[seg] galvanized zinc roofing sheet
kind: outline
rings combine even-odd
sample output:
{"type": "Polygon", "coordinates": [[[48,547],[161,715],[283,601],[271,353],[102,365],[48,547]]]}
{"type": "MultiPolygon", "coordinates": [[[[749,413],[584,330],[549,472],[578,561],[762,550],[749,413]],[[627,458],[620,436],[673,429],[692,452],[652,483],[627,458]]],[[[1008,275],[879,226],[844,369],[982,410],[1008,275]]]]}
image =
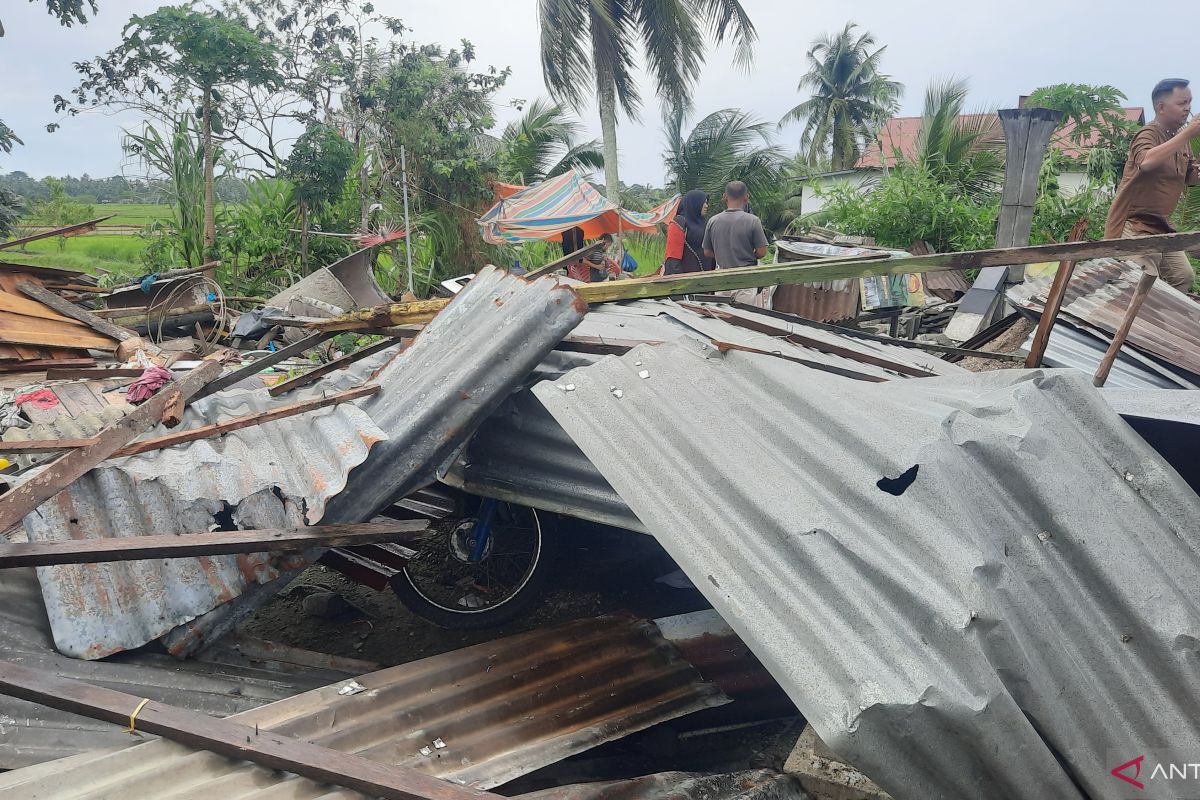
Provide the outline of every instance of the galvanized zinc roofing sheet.
{"type": "MultiPolygon", "coordinates": [[[[236,716],[236,721],[473,786],[490,788],[581,751],[667,720],[728,702],[714,685],[702,682],[697,672],[662,638],[654,624],[616,615],[544,628],[354,678],[361,689],[342,694],[351,683],[341,682],[236,716]]],[[[117,797],[192,798],[363,798],[360,794],[164,741],[157,741],[119,752],[98,754],[0,775],[0,793],[11,796],[93,799],[117,797]]]]}
{"type": "MultiPolygon", "coordinates": [[[[1128,334],[1128,343],[1167,362],[1200,375],[1200,304],[1159,279],[1153,284],[1128,334]]],[[[1082,262],[1076,266],[1060,312],[1085,321],[1112,335],[1117,330],[1133,296],[1133,291],[1142,273],[1141,268],[1131,263],[1108,258],[1082,262]]],[[[1010,301],[1038,311],[1042,308],[1052,280],[1051,276],[1017,285],[1007,290],[1010,301]]]]}
{"type": "Polygon", "coordinates": [[[966,376],[871,384],[839,378],[768,357],[683,343],[638,348],[533,388],[537,396],[785,689],[823,740],[897,798],[1117,798],[1125,795],[1110,774],[1115,753],[1135,754],[1157,742],[1200,753],[1194,642],[1200,637],[1200,550],[1197,539],[1200,497],[1109,408],[1085,376],[1075,371],[998,371],[966,376]]]}
{"type": "MultiPolygon", "coordinates": [[[[214,661],[178,660],[166,654],[149,652],[125,653],[105,661],[82,661],[56,653],[40,587],[33,569],[8,569],[0,573],[0,651],[5,659],[32,668],[104,686],[215,716],[228,716],[347,677],[341,670],[296,667],[280,663],[254,665],[214,655],[214,661]]],[[[121,732],[119,727],[5,696],[0,694],[0,770],[18,768],[99,748],[130,746],[139,740],[121,732]]]]}
{"type": "MultiPolygon", "coordinates": [[[[319,520],[325,501],[343,486],[349,469],[364,460],[370,447],[387,436],[354,404],[342,404],[244,429],[223,436],[106,462],[77,480],[26,517],[25,529],[32,541],[202,532],[221,522],[243,528],[299,526],[319,520]]],[[[91,659],[138,647],[202,616],[257,584],[267,584],[308,561],[303,554],[277,555],[263,553],[181,559],[129,561],[47,567],[37,569],[56,643],[63,654],[91,659]]],[[[261,410],[272,405],[265,392],[232,392],[212,396],[185,418],[189,427],[261,410]]],[[[189,651],[199,643],[193,634],[174,644],[176,651],[189,651]]],[[[196,635],[204,626],[191,625],[188,632],[196,635]]]]}

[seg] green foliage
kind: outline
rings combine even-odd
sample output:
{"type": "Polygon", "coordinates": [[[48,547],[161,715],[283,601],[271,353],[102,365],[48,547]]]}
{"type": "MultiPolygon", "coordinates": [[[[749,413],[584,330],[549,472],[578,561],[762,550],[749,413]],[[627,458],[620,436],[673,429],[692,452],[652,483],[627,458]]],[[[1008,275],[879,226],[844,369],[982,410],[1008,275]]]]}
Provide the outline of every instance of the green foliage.
{"type": "Polygon", "coordinates": [[[770,125],[753,119],[748,113],[735,109],[725,109],[712,113],[700,120],[685,138],[678,118],[667,132],[668,146],[664,159],[672,188],[680,193],[699,188],[709,193],[713,212],[726,183],[733,180],[741,180],[747,184],[752,202],[773,190],[780,179],[784,157],[782,149],[772,143],[770,125]]]}
{"type": "Polygon", "coordinates": [[[1039,176],[1038,193],[1031,232],[1031,244],[1038,244],[1067,241],[1077,220],[1084,218],[1088,219],[1087,239],[1102,239],[1108,210],[1112,200],[1112,194],[1096,182],[1090,182],[1075,193],[1068,195],[1061,193],[1057,181],[1060,170],[1068,161],[1051,150],[1043,162],[1039,176]]]}
{"type": "Polygon", "coordinates": [[[281,179],[260,179],[250,183],[246,202],[228,209],[222,216],[222,237],[223,263],[217,274],[229,293],[256,296],[273,294],[300,276],[293,270],[298,260],[290,230],[298,225],[299,210],[292,183],[281,179]]]}
{"type": "MultiPolygon", "coordinates": [[[[31,217],[36,224],[50,228],[63,227],[95,218],[94,208],[90,205],[75,202],[68,198],[62,182],[52,178],[46,178],[44,182],[50,193],[47,199],[37,202],[33,207],[31,217]]],[[[65,249],[67,237],[57,237],[59,252],[65,249]]]]}
{"type": "Polygon", "coordinates": [[[1048,108],[1062,111],[1064,116],[1056,143],[1069,142],[1085,153],[1083,161],[1089,178],[1115,188],[1120,181],[1132,137],[1138,128],[1137,123],[1126,118],[1121,104],[1127,97],[1114,87],[1106,85],[1070,84],[1055,84],[1037,89],[1027,98],[1027,106],[1048,108]]]}
{"type": "Polygon", "coordinates": [[[532,102],[519,120],[509,123],[501,135],[498,153],[498,176],[502,181],[530,185],[546,178],[557,176],[571,169],[580,168],[586,171],[603,167],[603,156],[598,149],[599,143],[594,140],[582,143],[576,141],[583,126],[567,114],[561,105],[539,98],[532,102]]]}
{"type": "Polygon", "coordinates": [[[372,125],[379,129],[370,192],[384,207],[378,218],[395,229],[403,228],[400,145],[406,146],[411,213],[414,219],[414,252],[422,251],[421,268],[429,273],[427,284],[475,270],[490,260],[491,251],[481,241],[475,219],[490,202],[489,177],[495,173],[494,159],[481,145],[485,132],[494,125],[490,99],[508,77],[508,71],[471,72],[468,68],[474,49],[465,41],[462,50],[443,51],[439,46],[413,44],[393,47],[393,57],[370,88],[372,125]]]}
{"type": "Polygon", "coordinates": [[[1004,142],[1002,129],[993,111],[965,114],[965,104],[968,90],[967,81],[950,78],[943,81],[935,81],[927,88],[915,160],[936,180],[972,198],[995,191],[1003,177],[1004,163],[1004,142]]]}
{"type": "MultiPolygon", "coordinates": [[[[215,12],[206,12],[182,5],[162,7],[149,15],[132,17],[124,29],[122,43],[101,58],[74,64],[82,80],[72,92],[74,104],[60,95],[55,97],[56,110],[77,114],[82,106],[124,105],[151,111],[163,117],[163,109],[177,109],[185,100],[201,101],[217,87],[241,83],[269,87],[278,84],[277,53],[271,45],[262,41],[240,21],[229,19],[215,12]]],[[[218,133],[223,123],[219,115],[210,120],[218,133]]],[[[212,98],[220,103],[219,91],[212,98]]]]}
{"type": "Polygon", "coordinates": [[[324,124],[312,124],[296,141],[286,163],[287,177],[292,182],[295,199],[313,209],[321,209],[333,202],[339,197],[348,172],[355,160],[354,147],[333,126],[324,124]]]}
{"type": "Polygon", "coordinates": [[[10,153],[14,144],[23,144],[23,142],[10,127],[0,120],[0,151],[6,153],[10,153]]]}
{"type": "MultiPolygon", "coordinates": [[[[98,13],[97,0],[45,0],[48,13],[58,18],[62,26],[69,27],[74,23],[86,24],[88,20],[86,14],[88,7],[93,14],[98,13]]],[[[29,2],[36,2],[39,0],[29,0],[29,2]]]]}
{"type": "Polygon", "coordinates": [[[997,195],[969,197],[943,182],[921,164],[901,164],[884,176],[873,190],[865,193],[845,185],[834,186],[829,192],[821,216],[843,232],[874,237],[880,246],[907,249],[918,241],[925,241],[937,252],[990,248],[994,242],[999,200],[997,195]]]}
{"type": "Polygon", "coordinates": [[[24,199],[5,188],[0,188],[0,241],[9,238],[20,221],[25,208],[24,199]]]}
{"type": "Polygon", "coordinates": [[[173,265],[197,266],[204,262],[203,230],[204,214],[204,150],[200,135],[190,117],[186,115],[175,120],[167,136],[148,123],[141,134],[126,133],[125,150],[141,159],[153,173],[164,177],[168,200],[173,211],[170,220],[154,220],[143,234],[149,242],[146,252],[147,262],[152,265],[166,267],[173,265]]]}
{"type": "Polygon", "coordinates": [[[832,170],[847,169],[857,161],[866,143],[873,139],[877,130],[898,108],[903,86],[880,71],[880,62],[886,46],[874,48],[875,40],[868,31],[856,36],[856,24],[850,21],[841,32],[817,39],[807,53],[808,71],[801,77],[797,92],[811,92],[811,98],[792,108],[780,121],[781,126],[792,121],[805,122],[800,145],[811,165],[828,158],[832,170]]]}

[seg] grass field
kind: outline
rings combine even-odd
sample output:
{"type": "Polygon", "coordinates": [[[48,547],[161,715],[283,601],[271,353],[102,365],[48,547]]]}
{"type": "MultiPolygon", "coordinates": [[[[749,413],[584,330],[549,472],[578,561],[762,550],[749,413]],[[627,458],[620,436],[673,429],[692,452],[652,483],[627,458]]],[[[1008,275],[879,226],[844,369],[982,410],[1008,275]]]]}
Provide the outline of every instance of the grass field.
{"type": "MultiPolygon", "coordinates": [[[[96,217],[115,214],[114,218],[104,221],[96,232],[66,239],[64,249],[60,251],[58,239],[52,238],[35,241],[18,250],[14,249],[0,251],[0,260],[42,266],[81,270],[98,274],[104,272],[133,276],[145,271],[141,256],[148,242],[130,233],[131,227],[143,228],[154,220],[169,217],[170,206],[150,204],[96,204],[94,208],[96,217]],[[120,226],[118,230],[105,230],[112,226],[120,226]]],[[[27,232],[18,232],[19,237],[27,232]]]]}
{"type": "Polygon", "coordinates": [[[163,219],[171,216],[171,207],[165,204],[95,204],[93,208],[97,217],[115,214],[114,218],[105,221],[104,225],[131,225],[144,226],[156,219],[163,219]]]}

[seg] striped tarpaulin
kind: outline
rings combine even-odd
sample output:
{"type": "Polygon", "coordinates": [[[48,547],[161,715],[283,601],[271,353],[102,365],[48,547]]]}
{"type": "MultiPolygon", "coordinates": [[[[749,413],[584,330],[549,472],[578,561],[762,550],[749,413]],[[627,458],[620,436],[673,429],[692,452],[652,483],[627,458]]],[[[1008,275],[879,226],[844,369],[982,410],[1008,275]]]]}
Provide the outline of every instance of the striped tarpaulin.
{"type": "Polygon", "coordinates": [[[634,231],[654,232],[657,225],[673,217],[680,198],[676,195],[648,212],[635,212],[617,207],[602,196],[599,191],[577,173],[572,171],[528,187],[501,199],[478,220],[485,241],[495,244],[557,238],[564,231],[576,226],[583,228],[585,239],[593,239],[604,233],[615,234],[634,231]]]}

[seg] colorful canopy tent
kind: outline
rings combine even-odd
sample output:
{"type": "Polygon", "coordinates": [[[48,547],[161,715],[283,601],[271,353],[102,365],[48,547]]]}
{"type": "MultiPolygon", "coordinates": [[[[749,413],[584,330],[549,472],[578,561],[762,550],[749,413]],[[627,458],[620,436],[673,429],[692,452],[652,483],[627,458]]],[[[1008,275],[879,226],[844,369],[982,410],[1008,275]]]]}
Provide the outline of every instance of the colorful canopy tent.
{"type": "Polygon", "coordinates": [[[609,202],[589,183],[577,173],[572,171],[527,187],[501,199],[478,220],[484,240],[496,244],[559,238],[564,231],[576,226],[583,228],[585,240],[595,238],[604,233],[653,232],[658,224],[670,219],[675,215],[679,199],[679,194],[646,213],[624,210],[609,202]]]}

